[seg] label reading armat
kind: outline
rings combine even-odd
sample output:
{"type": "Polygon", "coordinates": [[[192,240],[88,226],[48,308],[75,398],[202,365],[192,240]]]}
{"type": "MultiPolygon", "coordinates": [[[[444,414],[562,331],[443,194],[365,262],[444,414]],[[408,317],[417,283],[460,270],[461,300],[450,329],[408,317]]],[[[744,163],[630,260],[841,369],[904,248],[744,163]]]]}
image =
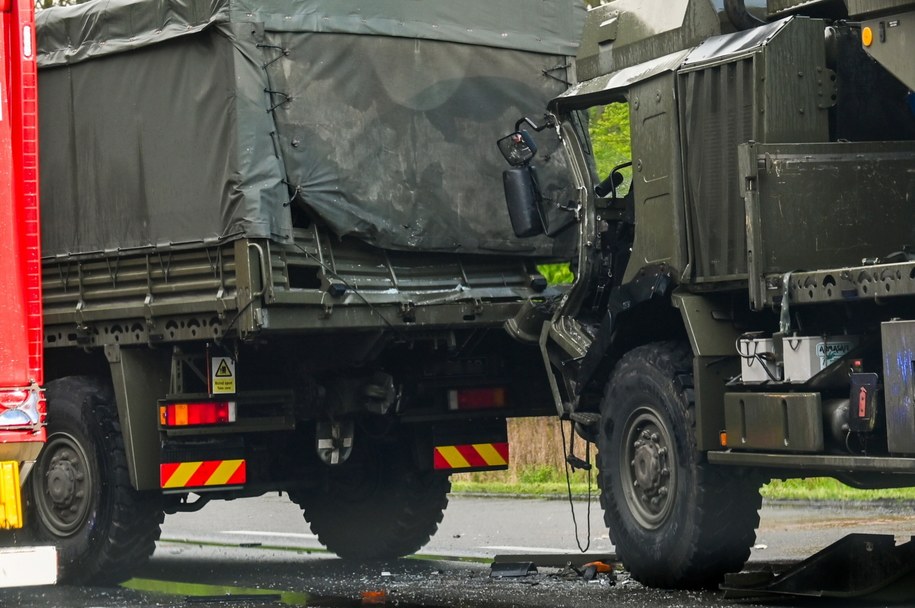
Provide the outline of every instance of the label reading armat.
{"type": "Polygon", "coordinates": [[[231,394],[236,392],[235,361],[229,357],[213,357],[211,361],[211,394],[231,394]]]}

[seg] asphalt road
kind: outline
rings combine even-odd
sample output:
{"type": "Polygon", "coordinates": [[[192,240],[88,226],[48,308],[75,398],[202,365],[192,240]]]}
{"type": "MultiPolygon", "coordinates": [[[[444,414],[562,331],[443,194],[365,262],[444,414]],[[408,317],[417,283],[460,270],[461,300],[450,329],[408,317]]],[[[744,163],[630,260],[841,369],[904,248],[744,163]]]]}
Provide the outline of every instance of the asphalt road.
{"type": "MultiPolygon", "coordinates": [[[[726,599],[720,593],[656,591],[644,588],[622,574],[614,581],[603,575],[590,582],[563,568],[540,567],[538,573],[511,579],[490,579],[490,561],[496,556],[555,553],[578,553],[569,502],[559,501],[453,497],[440,530],[422,553],[428,559],[406,559],[374,564],[350,564],[322,551],[297,508],[284,497],[273,495],[254,499],[213,503],[198,512],[168,516],[161,540],[153,559],[126,588],[108,589],[69,587],[0,590],[0,606],[81,608],[127,606],[358,606],[384,601],[389,605],[457,607],[510,606],[528,607],[683,606],[755,606],[759,603],[726,599]]],[[[855,506],[827,507],[766,505],[750,565],[755,569],[803,558],[853,531],[915,536],[915,517],[899,509],[855,506]]],[[[586,502],[574,503],[581,543],[591,538],[590,554],[602,555],[613,552],[596,501],[588,518],[586,502]],[[590,536],[586,536],[588,520],[591,524],[590,536]]],[[[782,601],[777,606],[797,605],[797,600],[782,601]]],[[[834,606],[834,599],[813,605],[834,606]]]]}

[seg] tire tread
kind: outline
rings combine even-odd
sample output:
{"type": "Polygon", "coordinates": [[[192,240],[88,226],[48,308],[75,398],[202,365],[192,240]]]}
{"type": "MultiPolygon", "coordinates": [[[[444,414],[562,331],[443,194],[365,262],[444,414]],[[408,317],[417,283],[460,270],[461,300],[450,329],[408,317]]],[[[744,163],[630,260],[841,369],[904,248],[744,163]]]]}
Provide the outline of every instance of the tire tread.
{"type": "MultiPolygon", "coordinates": [[[[743,470],[726,470],[707,463],[697,449],[695,429],[695,409],[692,381],[692,353],[688,343],[677,341],[650,343],[632,350],[617,365],[606,388],[603,406],[606,434],[610,434],[614,420],[605,411],[612,410],[611,395],[614,386],[634,379],[653,369],[669,378],[669,386],[684,409],[682,413],[688,428],[672,430],[678,440],[685,440],[685,447],[694,457],[695,489],[695,525],[687,538],[686,558],[680,563],[653,563],[642,556],[631,556],[638,548],[616,547],[633,578],[649,586],[671,588],[706,588],[717,585],[726,573],[740,570],[750,554],[759,522],[758,511],[761,505],[760,478],[743,470]]],[[[601,489],[600,501],[604,511],[606,524],[611,530],[611,538],[616,543],[612,530],[622,521],[618,506],[611,496],[611,467],[609,462],[600,468],[606,472],[598,476],[601,489]]]]}

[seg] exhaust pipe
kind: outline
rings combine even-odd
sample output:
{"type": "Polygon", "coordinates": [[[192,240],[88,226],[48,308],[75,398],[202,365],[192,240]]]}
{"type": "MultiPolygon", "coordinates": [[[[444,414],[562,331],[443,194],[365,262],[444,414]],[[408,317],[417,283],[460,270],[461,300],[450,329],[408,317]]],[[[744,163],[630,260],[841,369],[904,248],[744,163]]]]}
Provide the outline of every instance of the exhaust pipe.
{"type": "Polygon", "coordinates": [[[725,0],[724,5],[727,16],[737,30],[741,31],[764,25],[766,22],[757,18],[745,7],[745,0],[725,0]]]}

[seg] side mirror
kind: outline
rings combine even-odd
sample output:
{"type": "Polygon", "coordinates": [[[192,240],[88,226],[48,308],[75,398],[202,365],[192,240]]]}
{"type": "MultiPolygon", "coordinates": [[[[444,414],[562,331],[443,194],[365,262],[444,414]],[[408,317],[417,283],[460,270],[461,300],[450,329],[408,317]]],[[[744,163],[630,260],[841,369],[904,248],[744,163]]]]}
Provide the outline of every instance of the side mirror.
{"type": "Polygon", "coordinates": [[[544,233],[544,227],[539,208],[540,201],[533,169],[529,166],[515,167],[503,171],[503,185],[511,223],[515,235],[520,238],[536,236],[544,233]]]}
{"type": "Polygon", "coordinates": [[[619,171],[613,171],[610,176],[594,187],[594,191],[597,196],[601,198],[605,198],[612,193],[615,199],[616,190],[624,181],[624,177],[619,171]]]}
{"type": "Polygon", "coordinates": [[[503,156],[510,165],[514,167],[520,167],[529,163],[534,157],[537,151],[537,147],[533,139],[527,131],[520,130],[513,133],[499,140],[497,144],[503,156]]]}

